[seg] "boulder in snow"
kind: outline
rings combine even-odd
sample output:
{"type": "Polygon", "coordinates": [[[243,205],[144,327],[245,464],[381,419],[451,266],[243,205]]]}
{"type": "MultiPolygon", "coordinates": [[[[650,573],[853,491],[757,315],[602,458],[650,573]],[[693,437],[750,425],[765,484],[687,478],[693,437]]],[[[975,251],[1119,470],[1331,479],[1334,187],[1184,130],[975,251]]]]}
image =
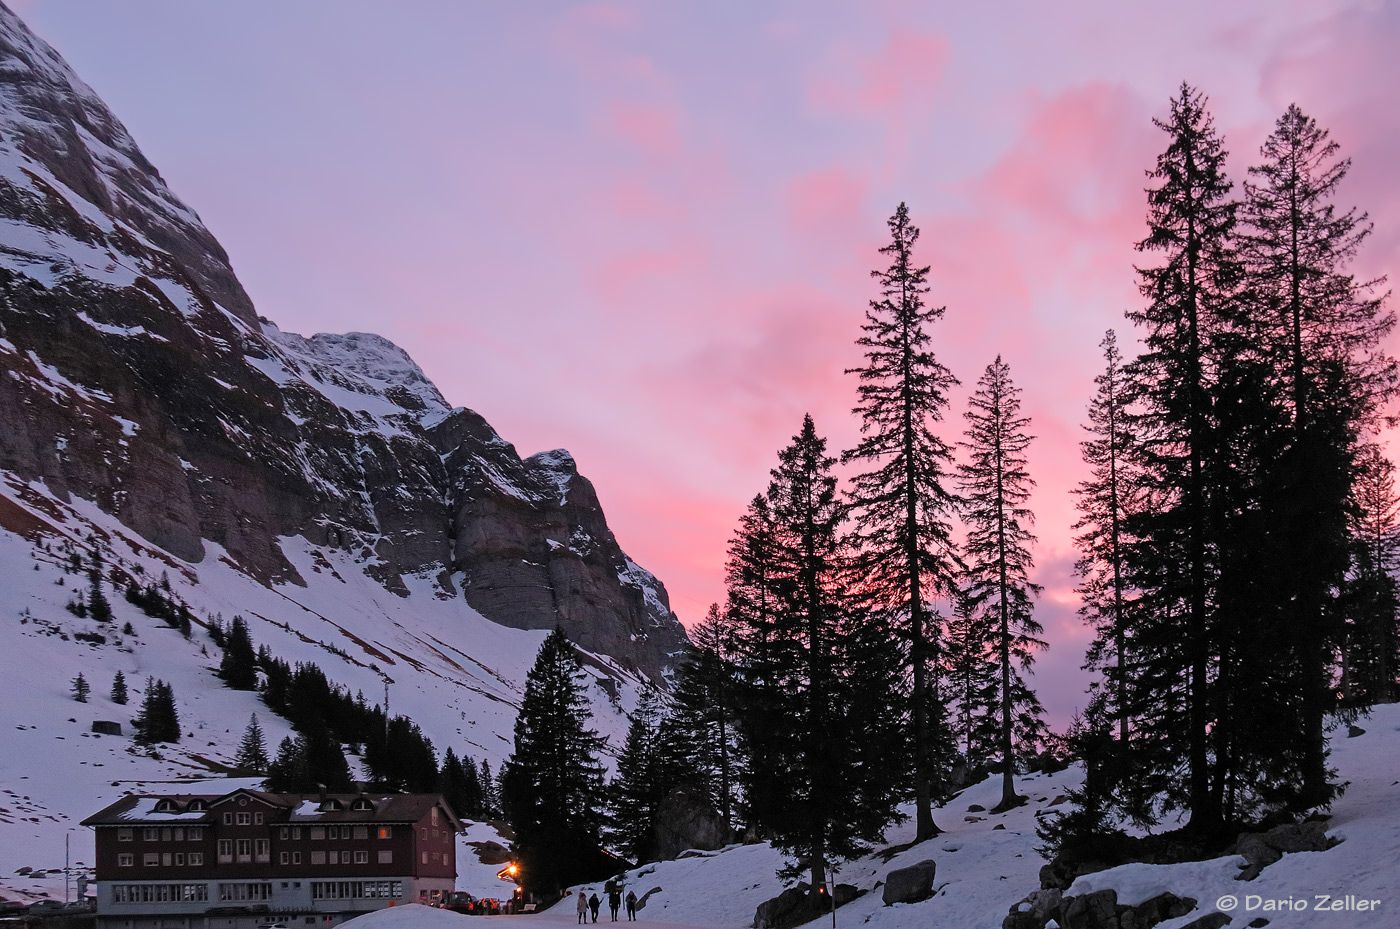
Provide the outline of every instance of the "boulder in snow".
{"type": "Polygon", "coordinates": [[[891,905],[895,903],[910,903],[926,899],[932,894],[932,885],[936,872],[936,862],[928,859],[908,867],[893,870],[887,875],[882,898],[885,905],[891,905]]]}

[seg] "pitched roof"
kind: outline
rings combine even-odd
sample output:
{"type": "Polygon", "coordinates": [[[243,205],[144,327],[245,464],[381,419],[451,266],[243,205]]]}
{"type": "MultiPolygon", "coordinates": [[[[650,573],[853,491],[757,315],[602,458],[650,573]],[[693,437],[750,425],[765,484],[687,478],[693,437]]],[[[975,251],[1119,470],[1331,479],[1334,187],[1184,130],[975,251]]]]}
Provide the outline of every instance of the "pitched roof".
{"type": "Polygon", "coordinates": [[[441,806],[453,828],[459,830],[463,827],[439,794],[373,794],[367,793],[307,794],[275,793],[240,789],[226,794],[170,794],[134,795],[122,798],[82,821],[82,825],[95,826],[215,823],[221,810],[191,811],[187,808],[192,800],[201,800],[211,807],[216,807],[239,795],[249,795],[263,802],[289,811],[288,822],[297,824],[380,823],[416,823],[435,806],[441,806]],[[167,799],[175,801],[179,809],[173,812],[156,812],[156,805],[167,799]],[[354,809],[357,800],[368,800],[372,809],[354,809]],[[339,809],[329,808],[337,804],[322,801],[338,801],[339,809]]]}

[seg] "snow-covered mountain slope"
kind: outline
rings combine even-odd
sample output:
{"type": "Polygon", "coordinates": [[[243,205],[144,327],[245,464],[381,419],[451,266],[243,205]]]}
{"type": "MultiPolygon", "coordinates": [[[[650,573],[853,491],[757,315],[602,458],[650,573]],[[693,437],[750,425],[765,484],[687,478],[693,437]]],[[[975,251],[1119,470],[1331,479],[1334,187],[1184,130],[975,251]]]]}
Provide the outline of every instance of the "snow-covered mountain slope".
{"type": "Polygon", "coordinates": [[[314,661],[335,682],[380,703],[389,680],[391,712],[412,717],[436,744],[498,765],[506,755],[522,683],[540,642],[557,624],[585,653],[599,729],[619,740],[638,688],[662,678],[686,640],[661,583],[627,556],[612,535],[593,487],[562,449],[525,458],[472,410],[451,407],[405,351],[375,334],[295,336],[256,314],[219,245],[194,212],[178,200],[99,97],[9,9],[0,4],[0,697],[7,710],[0,748],[0,891],[61,890],[53,875],[16,876],[14,869],[61,866],[63,837],[72,828],[76,860],[91,859],[90,839],[72,824],[125,791],[223,774],[250,715],[257,710],[273,746],[287,731],[250,693],[226,691],[211,671],[219,659],[199,621],[243,615],[256,641],[287,661],[314,661]],[[155,755],[132,753],[130,738],[90,733],[92,721],[119,721],[128,733],[137,706],[117,707],[106,698],[118,669],[138,695],[148,675],[172,683],[186,737],[155,755]],[[164,576],[198,621],[189,640],[123,601],[122,588],[164,576]],[[100,551],[115,622],[98,624],[64,609],[87,578],[68,562],[100,551]],[[89,704],[73,702],[69,683],[80,671],[93,687],[89,704]]]}
{"type": "Polygon", "coordinates": [[[88,87],[9,10],[0,5],[0,366],[0,470],[43,485],[57,500],[91,500],[136,534],[185,562],[202,563],[212,542],[246,573],[266,583],[310,583],[284,554],[278,540],[290,536],[350,554],[385,590],[407,597],[415,579],[430,578],[433,597],[459,597],[494,621],[526,629],[563,628],[576,642],[658,677],[686,639],[659,582],[629,559],[612,536],[593,488],[565,451],[524,458],[475,412],[451,408],[416,364],[390,341],[371,334],[296,336],[255,315],[223,253],[196,214],[177,200],[116,119],[88,87]]]}
{"type": "MultiPolygon", "coordinates": [[[[1127,865],[1080,878],[1065,894],[1077,896],[1103,889],[1116,889],[1120,905],[1136,905],[1165,892],[1198,901],[1191,913],[1158,923],[1158,929],[1179,929],[1219,909],[1216,902],[1231,894],[1237,900],[1230,926],[1244,926],[1263,916],[1272,929],[1311,929],[1332,924],[1360,929],[1391,929],[1400,923],[1400,799],[1400,705],[1380,706],[1360,722],[1366,734],[1351,739],[1338,732],[1332,758],[1348,788],[1335,805],[1327,834],[1342,841],[1326,851],[1287,854],[1253,881],[1236,881],[1245,859],[1233,855],[1209,861],[1174,865],[1127,865]],[[1319,894],[1341,901],[1380,900],[1366,910],[1317,911],[1319,894]],[[1292,900],[1294,909],[1264,908],[1269,901],[1292,900]]],[[[912,822],[892,829],[886,838],[895,854],[875,854],[841,865],[836,880],[870,891],[837,911],[837,925],[893,929],[999,929],[1013,907],[1039,886],[1039,872],[1045,861],[1037,851],[1036,820],[1065,808],[1055,802],[1082,781],[1082,769],[1076,765],[1060,773],[1018,778],[1017,789],[1031,798],[1027,806],[1001,814],[986,813],[1001,799],[999,775],[967,789],[934,815],[944,835],[906,848],[913,835],[912,822]],[[935,894],[924,902],[883,906],[880,889],[888,872],[929,858],[936,862],[935,894]]],[[[735,846],[674,861],[646,865],[625,875],[627,886],[641,896],[655,888],[641,914],[642,921],[673,925],[735,929],[751,926],[757,906],[784,889],[774,874],[784,861],[768,844],[735,846]]],[[[566,905],[544,917],[565,926],[574,920],[573,907],[566,905]]],[[[807,925],[815,929],[831,923],[829,915],[807,925]]],[[[584,889],[602,894],[601,883],[584,889]]]]}
{"type": "MultiPolygon", "coordinates": [[[[256,713],[272,746],[291,731],[250,692],[228,691],[214,673],[220,654],[198,622],[189,639],[126,602],[109,582],[103,586],[115,614],[111,623],[73,616],[64,605],[89,587],[87,572],[70,573],[70,555],[101,548],[108,573],[150,582],[164,576],[197,617],[244,615],[255,641],[287,661],[319,664],[331,680],[380,703],[388,681],[390,711],[415,719],[442,752],[448,747],[498,768],[510,751],[510,738],[524,679],[545,632],[507,628],[482,617],[461,599],[436,597],[432,579],[411,579],[408,598],[387,592],[347,553],[318,548],[300,537],[281,540],[283,551],[307,583],[266,586],[244,573],[215,546],[201,564],[189,565],[149,545],[91,503],[57,501],[38,486],[0,479],[0,642],[0,702],[6,707],[6,725],[0,728],[0,892],[62,894],[62,877],[51,873],[35,880],[15,873],[18,868],[60,869],[65,835],[72,834],[75,864],[91,864],[91,835],[76,822],[127,792],[163,788],[198,791],[205,778],[220,778],[208,790],[226,791],[244,782],[223,778],[251,714],[256,713]],[[147,677],[166,679],[174,688],[184,738],[146,753],[130,741],[131,724],[147,677]],[[132,702],[119,706],[108,698],[117,670],[130,682],[132,702]],[[73,700],[71,682],[81,673],[93,690],[87,704],[73,700]],[[120,722],[123,736],[91,733],[94,720],[120,722]]],[[[647,680],[605,654],[587,654],[596,726],[618,746],[625,736],[626,716],[647,680]]]]}

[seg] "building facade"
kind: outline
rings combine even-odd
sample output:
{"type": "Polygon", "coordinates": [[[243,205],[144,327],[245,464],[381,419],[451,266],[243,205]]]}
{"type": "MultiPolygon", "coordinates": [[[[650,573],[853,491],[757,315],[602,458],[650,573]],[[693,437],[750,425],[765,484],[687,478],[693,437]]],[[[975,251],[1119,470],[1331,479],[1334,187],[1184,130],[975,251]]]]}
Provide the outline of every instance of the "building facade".
{"type": "Polygon", "coordinates": [[[394,904],[435,902],[453,889],[456,875],[455,836],[462,828],[440,795],[346,795],[307,796],[240,789],[224,795],[127,796],[82,822],[95,830],[98,929],[250,929],[278,923],[297,929],[328,926],[394,904]]]}

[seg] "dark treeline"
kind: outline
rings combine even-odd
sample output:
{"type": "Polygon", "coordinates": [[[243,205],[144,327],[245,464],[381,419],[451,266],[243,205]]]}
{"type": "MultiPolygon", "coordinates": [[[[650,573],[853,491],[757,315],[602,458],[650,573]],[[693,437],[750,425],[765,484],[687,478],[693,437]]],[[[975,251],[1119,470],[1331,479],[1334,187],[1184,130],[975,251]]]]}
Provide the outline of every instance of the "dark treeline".
{"type": "MultiPolygon", "coordinates": [[[[1328,729],[1371,704],[1396,699],[1400,659],[1395,572],[1400,545],[1400,509],[1393,469],[1374,439],[1397,388],[1397,365],[1380,347],[1395,323],[1376,281],[1357,280],[1348,269],[1371,230],[1366,214],[1334,202],[1350,163],[1312,119],[1290,106],[1239,188],[1225,174],[1226,150],[1199,92],[1184,85],[1159,126],[1166,146],[1147,176],[1148,235],[1139,244],[1142,305],[1126,314],[1141,351],[1126,357],[1110,330],[1088,411],[1075,533],[1083,617],[1096,632],[1085,662],[1098,676],[1067,738],[1049,736],[1028,672],[1044,643],[1034,614],[1031,428],[1008,364],[998,356],[976,378],[959,435],[949,426],[950,391],[960,382],[933,352],[933,328],[946,311],[927,302],[929,269],[915,259],[919,232],[902,203],[893,216],[858,343],[866,361],[855,371],[860,442],[838,454],[806,416],[742,516],[728,548],[726,602],[712,606],[666,699],[645,699],[635,713],[612,786],[604,787],[564,638],[549,642],[554,728],[521,714],[507,804],[533,854],[547,860],[550,828],[530,803],[568,812],[574,851],[608,839],[630,859],[654,857],[662,808],[679,794],[704,797],[730,834],[771,840],[818,887],[832,864],[877,842],[902,801],[913,800],[918,838],[935,836],[934,805],[971,779],[1000,773],[1003,809],[1025,802],[1015,791],[1015,774],[1077,754],[1089,767],[1076,812],[1044,828],[1056,851],[1097,840],[1126,822],[1159,823],[1168,812],[1186,812],[1185,835],[1209,844],[1247,824],[1326,809],[1340,787],[1328,762],[1328,729]],[[548,757],[583,770],[544,775],[548,757]],[[834,471],[838,458],[851,468],[844,487],[834,471]],[[610,835],[596,818],[608,806],[610,835]]],[[[561,858],[543,867],[558,879],[561,858]]]]}
{"type": "Polygon", "coordinates": [[[266,776],[266,790],[311,793],[323,786],[337,792],[353,788],[345,745],[360,755],[369,776],[371,790],[398,792],[441,792],[459,817],[478,820],[499,817],[498,791],[488,764],[447,749],[440,764],[432,742],[411,719],[398,715],[388,719],[382,707],[330,681],[320,666],[310,662],[289,663],[271,654],[266,645],[256,648],[244,618],[236,615],[226,628],[216,619],[210,623],[210,632],[221,652],[219,674],[229,688],[257,691],[266,707],[289,722],[297,735],[284,739],[270,758],[256,716],[250,722],[239,751],[237,766],[266,776]]]}

